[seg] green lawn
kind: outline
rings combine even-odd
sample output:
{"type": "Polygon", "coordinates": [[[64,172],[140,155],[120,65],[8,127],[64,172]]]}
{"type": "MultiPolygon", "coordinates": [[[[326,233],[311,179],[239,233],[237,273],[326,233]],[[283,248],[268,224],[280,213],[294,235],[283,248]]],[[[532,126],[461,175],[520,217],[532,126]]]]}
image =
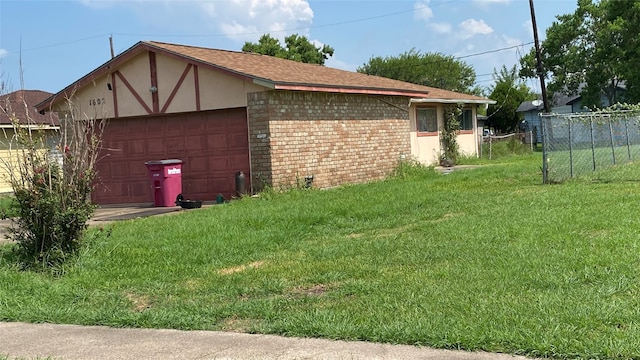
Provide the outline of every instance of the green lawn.
{"type": "Polygon", "coordinates": [[[541,185],[540,153],[497,164],[443,175],[409,168],[402,176],[385,181],[321,191],[294,190],[168,216],[121,222],[110,227],[111,236],[98,236],[74,263],[59,277],[15,270],[7,246],[0,248],[0,320],[107,325],[111,326],[190,329],[211,329],[410,344],[566,358],[640,359],[640,219],[637,211],[640,200],[640,165],[617,168],[635,176],[636,181],[569,181],[559,185],[541,185]]]}
{"type": "Polygon", "coordinates": [[[0,195],[0,215],[4,215],[6,217],[12,217],[17,215],[16,210],[13,206],[14,202],[14,198],[13,195],[0,195]]]}

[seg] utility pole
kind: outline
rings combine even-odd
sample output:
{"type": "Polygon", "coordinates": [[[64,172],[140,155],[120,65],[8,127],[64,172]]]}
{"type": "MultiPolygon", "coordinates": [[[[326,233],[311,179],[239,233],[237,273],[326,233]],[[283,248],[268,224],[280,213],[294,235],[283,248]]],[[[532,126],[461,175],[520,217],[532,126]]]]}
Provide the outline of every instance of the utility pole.
{"type": "Polygon", "coordinates": [[[534,7],[533,0],[529,0],[530,8],[533,30],[534,39],[536,54],[536,67],[538,75],[540,80],[542,97],[543,98],[544,110],[545,113],[549,113],[550,111],[547,95],[545,81],[545,76],[544,71],[542,65],[540,53],[540,48],[537,29],[535,13],[534,7]]]}
{"type": "MultiPolygon", "coordinates": [[[[550,111],[547,95],[545,81],[545,74],[542,66],[539,43],[533,0],[529,0],[533,31],[536,54],[536,68],[540,79],[542,98],[544,106],[544,113],[548,114],[550,111]]],[[[540,119],[541,130],[543,142],[542,146],[543,154],[542,153],[543,163],[542,169],[543,175],[543,184],[548,184],[548,157],[546,149],[547,146],[545,136],[546,131],[543,118],[540,119]]]]}
{"type": "Polygon", "coordinates": [[[112,34],[109,38],[110,48],[111,56],[112,60],[115,56],[114,54],[113,39],[112,34]]]}

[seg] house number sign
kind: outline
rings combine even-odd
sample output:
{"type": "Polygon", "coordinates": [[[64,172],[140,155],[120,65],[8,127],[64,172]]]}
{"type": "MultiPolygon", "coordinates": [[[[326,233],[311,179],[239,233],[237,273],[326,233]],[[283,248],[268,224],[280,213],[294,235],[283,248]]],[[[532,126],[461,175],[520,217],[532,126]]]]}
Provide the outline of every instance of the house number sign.
{"type": "Polygon", "coordinates": [[[99,105],[106,104],[105,98],[97,98],[93,99],[89,99],[89,105],[91,106],[95,106],[99,105]]]}

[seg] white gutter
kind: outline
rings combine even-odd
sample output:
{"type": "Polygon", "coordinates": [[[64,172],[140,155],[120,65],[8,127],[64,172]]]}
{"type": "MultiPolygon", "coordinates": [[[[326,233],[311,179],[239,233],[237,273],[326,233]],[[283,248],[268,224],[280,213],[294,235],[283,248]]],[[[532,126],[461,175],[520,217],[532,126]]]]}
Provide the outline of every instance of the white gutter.
{"type": "Polygon", "coordinates": [[[486,99],[487,100],[466,99],[468,100],[454,99],[448,99],[426,98],[410,98],[410,104],[431,103],[454,104],[496,104],[497,101],[486,99]]]}
{"type": "Polygon", "coordinates": [[[43,125],[33,124],[23,125],[19,125],[15,126],[10,124],[2,124],[1,126],[0,124],[0,129],[25,128],[35,130],[59,130],[60,128],[59,126],[43,125]]]}

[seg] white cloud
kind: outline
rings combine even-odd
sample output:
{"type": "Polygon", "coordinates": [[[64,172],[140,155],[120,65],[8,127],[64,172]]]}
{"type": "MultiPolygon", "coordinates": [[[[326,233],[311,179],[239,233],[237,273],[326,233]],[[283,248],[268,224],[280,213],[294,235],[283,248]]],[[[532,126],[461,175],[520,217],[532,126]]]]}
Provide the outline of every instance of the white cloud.
{"type": "Polygon", "coordinates": [[[414,3],[414,15],[416,19],[420,20],[427,21],[433,17],[433,11],[429,6],[429,1],[431,0],[419,0],[414,3]]]}
{"type": "Polygon", "coordinates": [[[511,2],[513,0],[472,0],[476,3],[481,5],[490,4],[506,4],[511,2]]]}
{"type": "Polygon", "coordinates": [[[210,18],[215,20],[220,30],[229,37],[240,40],[255,40],[265,33],[271,33],[274,37],[282,39],[288,32],[308,35],[308,30],[300,30],[312,23],[314,14],[307,0],[239,0],[221,1],[212,0],[198,3],[210,18]]]}
{"type": "Polygon", "coordinates": [[[440,34],[448,34],[452,32],[452,28],[451,24],[447,23],[431,23],[430,26],[434,31],[440,34]]]}
{"type": "Polygon", "coordinates": [[[8,55],[8,51],[5,49],[0,48],[0,58],[2,58],[8,55]]]}
{"type": "Polygon", "coordinates": [[[117,5],[122,2],[111,0],[78,0],[82,5],[95,9],[104,9],[117,5]]]}
{"type": "Polygon", "coordinates": [[[294,33],[308,36],[310,30],[306,29],[313,23],[314,13],[308,0],[161,0],[75,0],[83,5],[95,9],[118,6],[128,8],[137,12],[142,20],[154,24],[158,24],[164,21],[171,21],[175,28],[187,28],[204,33],[220,32],[229,38],[239,41],[256,41],[263,33],[269,33],[273,36],[282,40],[287,35],[294,33]],[[197,30],[192,29],[197,26],[197,30]]]}
{"type": "Polygon", "coordinates": [[[463,39],[467,39],[475,36],[476,35],[484,35],[491,34],[494,30],[482,20],[468,19],[461,22],[458,26],[460,30],[460,35],[463,39]]]}
{"type": "Polygon", "coordinates": [[[512,2],[512,0],[473,0],[473,3],[478,7],[482,9],[487,10],[493,5],[496,4],[500,5],[504,5],[508,4],[512,2]]]}

